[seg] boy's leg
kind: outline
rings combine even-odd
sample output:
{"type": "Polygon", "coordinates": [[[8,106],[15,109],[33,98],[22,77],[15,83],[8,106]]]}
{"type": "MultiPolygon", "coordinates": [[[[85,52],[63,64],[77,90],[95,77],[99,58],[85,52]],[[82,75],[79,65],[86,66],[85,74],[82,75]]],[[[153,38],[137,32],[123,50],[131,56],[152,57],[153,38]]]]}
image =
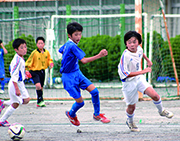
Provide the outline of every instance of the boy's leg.
{"type": "Polygon", "coordinates": [[[43,91],[42,90],[43,84],[41,84],[42,82],[42,78],[44,75],[42,77],[42,75],[41,71],[29,71],[32,76],[33,81],[36,87],[37,99],[37,107],[45,107],[46,106],[44,102],[43,101],[43,91]]]}
{"type": "Polygon", "coordinates": [[[140,131],[136,125],[133,121],[134,116],[135,104],[131,105],[128,105],[128,107],[126,111],[127,119],[126,123],[129,128],[132,132],[140,132],[140,131]]]}
{"type": "MultiPolygon", "coordinates": [[[[90,92],[90,93],[92,97],[92,101],[94,109],[94,112],[93,117],[95,120],[99,120],[104,123],[108,123],[111,121],[109,119],[104,116],[104,114],[100,113],[100,105],[99,92],[97,88],[96,88],[91,91],[90,92]]],[[[92,85],[89,87],[93,86],[95,85],[92,85]]],[[[87,89],[88,91],[88,88],[87,89]]]]}
{"type": "Polygon", "coordinates": [[[0,92],[0,93],[4,93],[5,82],[4,78],[0,78],[1,87],[0,92]]]}
{"type": "Polygon", "coordinates": [[[1,90],[5,91],[4,90],[5,84],[5,80],[3,80],[5,79],[1,80],[1,90]]]}
{"type": "Polygon", "coordinates": [[[100,103],[99,96],[99,92],[97,88],[95,88],[95,89],[90,92],[90,93],[92,97],[92,101],[94,109],[94,115],[96,116],[100,114],[100,103]]]}
{"type": "Polygon", "coordinates": [[[37,88],[38,92],[37,93],[38,97],[37,101],[38,99],[37,106],[38,107],[46,107],[46,106],[43,99],[43,89],[45,78],[45,72],[46,71],[42,70],[38,73],[39,77],[39,88],[37,88]]]}
{"type": "Polygon", "coordinates": [[[69,114],[71,117],[75,117],[76,116],[76,112],[82,107],[84,106],[84,101],[80,103],[75,102],[72,106],[72,107],[69,112],[69,114]]]}
{"type": "Polygon", "coordinates": [[[10,105],[0,119],[0,126],[5,126],[3,127],[7,126],[11,126],[10,125],[7,121],[7,120],[13,113],[16,109],[17,108],[15,108],[11,105],[10,105]]]}
{"type": "Polygon", "coordinates": [[[70,111],[66,111],[66,114],[70,121],[73,125],[78,126],[80,125],[80,123],[77,118],[76,113],[80,108],[84,106],[84,102],[82,97],[79,98],[74,100],[76,100],[76,102],[72,105],[72,109],[71,107],[70,111]]]}
{"type": "Polygon", "coordinates": [[[1,111],[5,108],[4,104],[4,100],[1,100],[0,98],[0,113],[1,115],[1,111]]]}
{"type": "Polygon", "coordinates": [[[168,118],[172,118],[173,117],[173,113],[164,109],[162,105],[161,97],[157,94],[157,93],[152,87],[148,87],[145,91],[145,95],[146,94],[150,97],[152,98],[153,102],[157,108],[160,115],[163,116],[167,117],[168,118]]]}

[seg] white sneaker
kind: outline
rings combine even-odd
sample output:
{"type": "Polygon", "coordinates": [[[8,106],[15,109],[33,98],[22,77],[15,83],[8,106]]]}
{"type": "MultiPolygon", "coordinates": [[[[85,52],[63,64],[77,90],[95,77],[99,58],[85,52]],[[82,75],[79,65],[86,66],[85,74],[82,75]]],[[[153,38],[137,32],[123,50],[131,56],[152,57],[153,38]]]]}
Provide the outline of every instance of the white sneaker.
{"type": "Polygon", "coordinates": [[[168,118],[172,118],[173,117],[173,113],[169,111],[165,110],[163,110],[162,113],[158,113],[162,116],[164,116],[168,118]]]}
{"type": "Polygon", "coordinates": [[[1,89],[0,92],[0,94],[3,94],[4,92],[5,91],[1,89]]]}
{"type": "Polygon", "coordinates": [[[129,123],[127,119],[126,123],[129,128],[132,132],[140,132],[140,131],[137,126],[136,126],[134,122],[133,123],[129,123]]]}

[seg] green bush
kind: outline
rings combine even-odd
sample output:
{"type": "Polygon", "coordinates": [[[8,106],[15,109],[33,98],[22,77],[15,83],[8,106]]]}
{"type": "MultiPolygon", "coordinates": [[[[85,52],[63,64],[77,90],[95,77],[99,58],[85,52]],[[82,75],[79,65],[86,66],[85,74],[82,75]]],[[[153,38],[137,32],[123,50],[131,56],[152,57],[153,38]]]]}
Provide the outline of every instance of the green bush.
{"type": "Polygon", "coordinates": [[[94,79],[101,82],[102,81],[110,81],[114,79],[112,78],[116,78],[118,77],[117,68],[119,62],[120,56],[120,36],[118,35],[114,37],[110,37],[109,35],[96,35],[98,36],[94,36],[85,38],[83,36],[78,46],[86,53],[86,57],[90,57],[95,55],[99,53],[102,49],[106,49],[108,52],[108,56],[101,58],[91,63],[84,64],[80,63],[80,68],[84,75],[89,78],[94,79]]]}

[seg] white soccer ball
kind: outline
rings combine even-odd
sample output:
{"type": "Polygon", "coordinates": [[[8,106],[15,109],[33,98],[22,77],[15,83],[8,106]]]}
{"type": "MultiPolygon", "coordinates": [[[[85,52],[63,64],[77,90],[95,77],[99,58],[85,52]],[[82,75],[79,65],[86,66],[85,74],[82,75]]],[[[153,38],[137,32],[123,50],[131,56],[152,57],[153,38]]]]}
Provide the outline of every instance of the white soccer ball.
{"type": "Polygon", "coordinates": [[[60,84],[62,81],[61,77],[56,77],[55,79],[55,83],[60,84]]]}
{"type": "Polygon", "coordinates": [[[25,129],[24,126],[18,123],[14,123],[16,124],[12,124],[9,128],[8,131],[9,137],[13,140],[19,140],[23,138],[25,133],[25,129]]]}

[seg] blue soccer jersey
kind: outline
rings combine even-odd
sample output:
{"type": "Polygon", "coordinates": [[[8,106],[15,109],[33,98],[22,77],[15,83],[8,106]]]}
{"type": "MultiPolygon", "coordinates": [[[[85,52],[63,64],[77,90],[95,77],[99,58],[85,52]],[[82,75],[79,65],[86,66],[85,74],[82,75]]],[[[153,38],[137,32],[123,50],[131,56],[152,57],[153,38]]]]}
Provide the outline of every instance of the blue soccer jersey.
{"type": "Polygon", "coordinates": [[[84,59],[85,54],[73,41],[69,39],[59,50],[59,51],[62,55],[62,59],[61,64],[60,73],[67,73],[74,72],[78,70],[79,70],[78,59],[81,60],[83,57],[84,59]]]}
{"type": "Polygon", "coordinates": [[[0,49],[0,78],[4,78],[5,77],[5,73],[4,62],[4,51],[1,47],[0,49]]]}
{"type": "Polygon", "coordinates": [[[0,50],[0,69],[4,69],[4,51],[1,47],[0,50]]]}

